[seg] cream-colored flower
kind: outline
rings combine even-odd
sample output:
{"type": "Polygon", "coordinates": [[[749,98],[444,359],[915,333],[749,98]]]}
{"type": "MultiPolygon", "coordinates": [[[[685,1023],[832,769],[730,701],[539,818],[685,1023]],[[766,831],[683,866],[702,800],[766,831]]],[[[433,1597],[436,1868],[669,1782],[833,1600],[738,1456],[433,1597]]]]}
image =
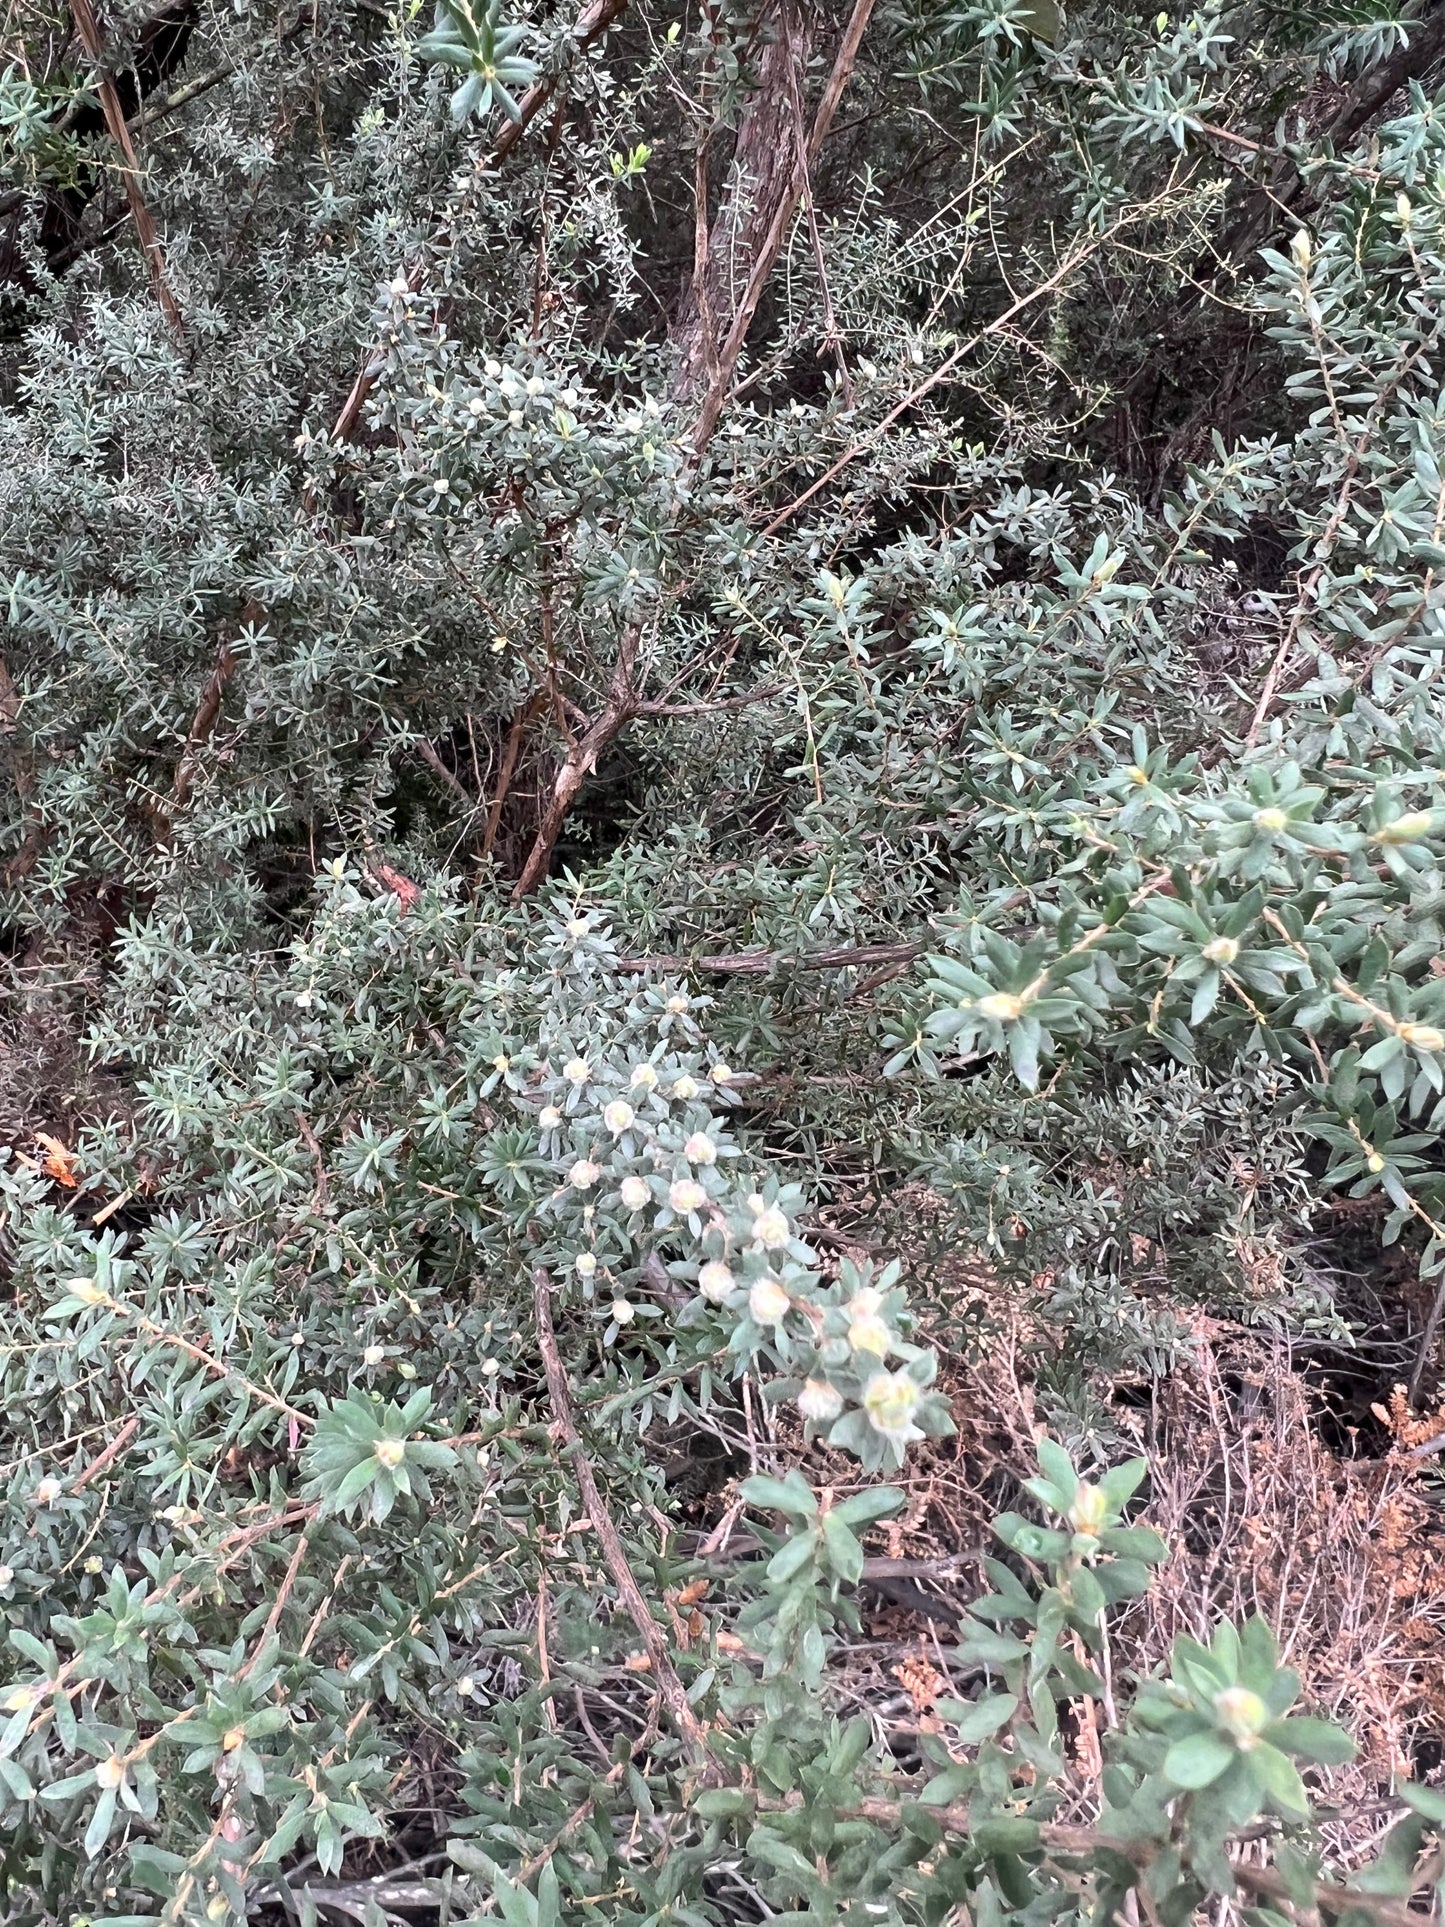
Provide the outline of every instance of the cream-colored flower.
{"type": "Polygon", "coordinates": [[[729,1266],[720,1260],[711,1260],[701,1266],[698,1277],[698,1288],[703,1297],[713,1303],[722,1303],[731,1295],[735,1284],[734,1276],[729,1266]]]}
{"type": "Polygon", "coordinates": [[[674,1180],[669,1189],[669,1205],[674,1212],[681,1216],[700,1211],[707,1203],[707,1195],[702,1185],[691,1177],[674,1180]]]}
{"type": "Polygon", "coordinates": [[[52,1504],[61,1496],[62,1488],[61,1482],[53,1476],[47,1476],[38,1483],[33,1494],[35,1504],[48,1505],[52,1504]]]}
{"type": "Polygon", "coordinates": [[[583,1191],[596,1183],[601,1174],[599,1165],[586,1158],[575,1161],[569,1169],[568,1180],[570,1187],[583,1191]]]}
{"type": "Polygon", "coordinates": [[[402,1463],[405,1456],[405,1444],[403,1440],[390,1437],[384,1437],[376,1441],[374,1448],[374,1455],[383,1468],[394,1469],[402,1463]]]}
{"type": "Polygon", "coordinates": [[[560,1128],[563,1122],[563,1114],[557,1107],[549,1104],[543,1108],[539,1114],[538,1121],[539,1127],[544,1131],[550,1131],[560,1128]]]}
{"type": "Polygon", "coordinates": [[[712,1066],[710,1076],[713,1083],[719,1086],[724,1086],[732,1081],[734,1074],[730,1066],[724,1062],[720,1061],[712,1066]]]}
{"type": "Polygon", "coordinates": [[[686,994],[679,992],[672,995],[667,999],[665,1007],[668,1013],[674,1015],[684,1014],[690,1007],[690,1000],[686,994]]]}
{"type": "Polygon", "coordinates": [[[367,1345],[362,1355],[363,1364],[368,1368],[376,1368],[383,1363],[386,1355],[384,1349],[379,1344],[367,1345]]]}
{"type": "Polygon", "coordinates": [[[585,1059],[576,1056],[564,1066],[563,1075],[572,1084],[579,1086],[587,1082],[591,1074],[590,1066],[585,1059]]]}
{"type": "Polygon", "coordinates": [[[791,1302],[785,1287],[774,1277],[766,1275],[753,1283],[749,1292],[748,1308],[750,1317],[759,1325],[776,1325],[785,1317],[791,1302]]]}
{"type": "Polygon", "coordinates": [[[1216,966],[1229,967],[1237,960],[1240,945],[1234,938],[1226,936],[1217,936],[1203,946],[1201,954],[1206,961],[1216,966]]]}
{"type": "Polygon", "coordinates": [[[805,1383],[796,1400],[798,1410],[805,1419],[821,1422],[827,1422],[837,1417],[842,1411],[844,1402],[840,1393],[826,1380],[809,1378],[805,1383]]]}
{"type": "Polygon", "coordinates": [[[705,1166],[714,1164],[717,1159],[717,1147],[705,1132],[694,1132],[688,1138],[684,1146],[684,1155],[691,1163],[705,1166]]]}
{"type": "Polygon", "coordinates": [[[113,1791],[121,1786],[125,1777],[125,1769],[124,1762],[114,1754],[98,1762],[94,1770],[95,1781],[103,1789],[113,1791]]]}
{"type": "Polygon", "coordinates": [[[754,1217],[752,1227],[753,1239],[768,1249],[780,1249],[787,1245],[792,1235],[786,1215],[777,1206],[767,1206],[754,1217]]]}
{"type": "Polygon", "coordinates": [[[630,1074],[630,1087],[635,1090],[651,1091],[656,1089],[659,1081],[658,1074],[654,1065],[648,1062],[634,1066],[630,1074]]]}
{"type": "Polygon", "coordinates": [[[635,1117],[633,1107],[624,1100],[619,1099],[611,1101],[603,1110],[603,1121],[609,1131],[615,1136],[619,1136],[633,1124],[635,1117]]]}
{"type": "Polygon", "coordinates": [[[93,1306],[105,1301],[109,1294],[91,1278],[85,1277],[78,1277],[69,1281],[69,1293],[86,1305],[93,1306]]]}
{"type": "Polygon", "coordinates": [[[863,1287],[854,1293],[852,1297],[845,1302],[843,1309],[850,1321],[860,1318],[875,1316],[879,1311],[883,1301],[881,1292],[872,1287],[863,1287]]]}
{"type": "Polygon", "coordinates": [[[1013,993],[995,992],[978,999],[976,1007],[980,1015],[991,1021],[1003,1023],[1016,1021],[1023,1011],[1023,999],[1013,993]]]}
{"type": "Polygon", "coordinates": [[[1252,820],[1257,829],[1271,835],[1281,833],[1288,827],[1289,819],[1285,811],[1275,806],[1265,806],[1254,811],[1252,820]]]}
{"type": "Polygon", "coordinates": [[[892,1345],[893,1336],[886,1322],[875,1315],[870,1314],[850,1320],[848,1331],[849,1345],[854,1352],[872,1354],[880,1359],[885,1358],[892,1345]]]}
{"type": "Polygon", "coordinates": [[[574,1259],[574,1269],[581,1278],[588,1279],[594,1276],[598,1268],[596,1256],[590,1252],[582,1252],[574,1259]]]}
{"type": "Polygon", "coordinates": [[[646,1207],[651,1197],[651,1192],[645,1180],[639,1176],[632,1174],[623,1178],[620,1187],[621,1200],[629,1211],[637,1211],[646,1207]]]}
{"type": "Polygon", "coordinates": [[[872,1427],[886,1437],[901,1444],[924,1436],[912,1421],[920,1399],[919,1388],[906,1372],[881,1371],[870,1377],[863,1394],[863,1405],[872,1427]]]}
{"type": "Polygon", "coordinates": [[[464,1699],[473,1696],[476,1690],[476,1684],[474,1678],[468,1674],[464,1674],[456,1680],[455,1689],[458,1696],[464,1699]]]}
{"type": "Polygon", "coordinates": [[[1432,1025],[1404,1021],[1398,1027],[1398,1034],[1402,1041],[1416,1049],[1426,1053],[1438,1053],[1445,1049],[1445,1032],[1432,1025]]]}
{"type": "Polygon", "coordinates": [[[1259,1744],[1259,1735],[1270,1718],[1269,1710],[1262,1698],[1250,1689],[1240,1686],[1222,1689],[1214,1696],[1213,1705],[1220,1722],[1242,1751],[1250,1751],[1259,1744]]]}
{"type": "Polygon", "coordinates": [[[630,1324],[635,1316],[635,1308],[631,1302],[623,1297],[618,1297],[613,1300],[610,1308],[613,1320],[621,1327],[630,1324]]]}
{"type": "Polygon", "coordinates": [[[591,919],[585,916],[580,916],[569,919],[566,925],[567,934],[574,939],[580,939],[585,937],[589,934],[591,927],[591,919]]]}
{"type": "Polygon", "coordinates": [[[699,1090],[698,1082],[685,1072],[672,1083],[671,1094],[679,1102],[689,1102],[697,1097],[699,1090]]]}

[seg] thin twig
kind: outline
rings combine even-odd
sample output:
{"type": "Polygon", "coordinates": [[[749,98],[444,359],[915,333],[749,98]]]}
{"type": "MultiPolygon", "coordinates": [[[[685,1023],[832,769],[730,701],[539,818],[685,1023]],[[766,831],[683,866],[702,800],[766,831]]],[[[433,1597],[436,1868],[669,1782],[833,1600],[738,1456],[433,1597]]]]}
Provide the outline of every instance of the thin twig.
{"type": "Polygon", "coordinates": [[[574,1473],[584,1505],[619,1594],[643,1642],[653,1680],[679,1733],[694,1750],[706,1751],[706,1734],[689,1702],[658,1625],[632,1571],[617,1530],[604,1503],[576,1425],[567,1377],[557,1345],[551,1312],[552,1283],[545,1266],[535,1267],[533,1299],[539,1349],[542,1357],[552,1409],[554,1428],[569,1449],[568,1461],[574,1473]]]}
{"type": "Polygon", "coordinates": [[[136,232],[144,254],[155,297],[165,319],[179,338],[185,335],[181,313],[168,282],[164,251],[141,188],[139,163],[113,77],[106,71],[104,42],[89,0],[71,0],[71,11],[77,31],[97,71],[96,85],[107,127],[122,156],[121,175],[136,232]]]}

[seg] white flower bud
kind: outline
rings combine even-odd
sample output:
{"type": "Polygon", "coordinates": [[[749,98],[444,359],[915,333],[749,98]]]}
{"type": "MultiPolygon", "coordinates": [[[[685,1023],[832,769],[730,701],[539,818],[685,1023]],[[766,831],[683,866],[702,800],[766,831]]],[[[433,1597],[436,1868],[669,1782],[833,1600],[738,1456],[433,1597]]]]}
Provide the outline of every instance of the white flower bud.
{"type": "Polygon", "coordinates": [[[476,1686],[474,1678],[470,1674],[461,1676],[456,1682],[455,1689],[458,1696],[464,1699],[469,1698],[475,1694],[476,1686]]]}
{"type": "Polygon", "coordinates": [[[672,1182],[669,1189],[669,1205],[674,1212],[682,1216],[701,1210],[707,1202],[707,1194],[701,1185],[693,1178],[682,1178],[672,1182]]]}
{"type": "Polygon", "coordinates": [[[1236,961],[1240,946],[1234,938],[1227,936],[1217,936],[1204,945],[1201,954],[1206,961],[1217,966],[1228,967],[1236,961]]]}
{"type": "Polygon", "coordinates": [[[734,1275],[727,1264],[719,1260],[712,1260],[703,1264],[698,1274],[698,1287],[702,1296],[711,1303],[722,1303],[731,1295],[735,1284],[734,1275]]]}
{"type": "Polygon", "coordinates": [[[790,1307],[789,1294],[778,1279],[766,1275],[754,1282],[749,1291],[748,1309],[750,1317],[760,1325],[777,1325],[785,1316],[790,1307]]]}
{"type": "Polygon", "coordinates": [[[635,1116],[632,1106],[623,1100],[614,1100],[605,1107],[603,1113],[604,1124],[614,1136],[619,1136],[633,1124],[635,1116]]]}
{"type": "Polygon", "coordinates": [[[1254,811],[1252,820],[1256,828],[1267,834],[1273,835],[1281,833],[1287,829],[1289,821],[1286,811],[1274,806],[1267,806],[1254,811]]]}
{"type": "Polygon", "coordinates": [[[805,1419],[822,1422],[830,1421],[841,1413],[844,1401],[840,1393],[828,1381],[810,1378],[805,1383],[796,1401],[798,1410],[805,1419]]]}
{"type": "Polygon", "coordinates": [[[1013,993],[995,992],[978,999],[976,1007],[980,1015],[991,1021],[1003,1023],[1016,1021],[1023,1011],[1023,999],[1013,993]]]}
{"type": "Polygon", "coordinates": [[[665,1008],[668,1013],[674,1015],[684,1014],[690,1007],[690,1000],[685,993],[678,992],[670,996],[666,1001],[665,1008]]]}
{"type": "Polygon", "coordinates": [[[762,1209],[753,1219],[752,1234],[754,1240],[769,1249],[781,1249],[789,1243],[791,1232],[786,1215],[776,1205],[762,1209]]]}
{"type": "Polygon", "coordinates": [[[63,1488],[60,1481],[52,1476],[47,1476],[39,1481],[34,1491],[33,1497],[36,1504],[46,1506],[53,1504],[60,1497],[63,1488]]]}
{"type": "Polygon", "coordinates": [[[589,1064],[583,1058],[577,1057],[570,1060],[564,1067],[563,1076],[571,1083],[579,1087],[588,1081],[591,1073],[589,1064]]]}
{"type": "Polygon", "coordinates": [[[697,1097],[699,1086],[690,1075],[684,1074],[676,1079],[671,1088],[671,1095],[680,1102],[688,1102],[697,1097]]]}
{"type": "Polygon", "coordinates": [[[622,1180],[620,1187],[621,1200],[629,1211],[638,1211],[644,1209],[650,1201],[651,1193],[645,1180],[634,1174],[630,1174],[622,1180]]]}
{"type": "Polygon", "coordinates": [[[583,1191],[596,1183],[601,1174],[600,1169],[595,1163],[587,1159],[579,1159],[571,1165],[568,1175],[568,1181],[571,1187],[583,1191]]]}
{"type": "Polygon", "coordinates": [[[97,1764],[94,1770],[95,1781],[102,1789],[113,1791],[121,1786],[125,1777],[125,1769],[123,1761],[117,1755],[111,1755],[97,1764]]]}
{"type": "Polygon", "coordinates": [[[916,1383],[903,1371],[890,1373],[885,1371],[872,1375],[864,1389],[863,1404],[871,1424],[879,1433],[897,1442],[907,1442],[923,1435],[912,1422],[920,1396],[916,1383]]]}
{"type": "Polygon", "coordinates": [[[634,1066],[630,1074],[630,1087],[635,1090],[651,1091],[656,1089],[658,1082],[658,1074],[654,1066],[649,1062],[634,1066]]]}
{"type": "Polygon", "coordinates": [[[684,1146],[684,1155],[692,1163],[705,1166],[713,1164],[717,1161],[717,1148],[706,1133],[698,1132],[690,1135],[684,1146]]]}
{"type": "Polygon", "coordinates": [[[405,1444],[403,1440],[391,1437],[384,1437],[376,1441],[374,1448],[374,1455],[380,1465],[391,1471],[401,1465],[405,1456],[405,1444]]]}
{"type": "Polygon", "coordinates": [[[853,1318],[849,1323],[848,1335],[850,1347],[854,1352],[871,1354],[881,1359],[886,1356],[892,1344],[892,1334],[886,1323],[874,1314],[853,1318]]]}
{"type": "Polygon", "coordinates": [[[721,1086],[727,1085],[732,1079],[734,1074],[730,1066],[723,1062],[718,1062],[711,1067],[710,1076],[714,1084],[721,1086]]]}
{"type": "Polygon", "coordinates": [[[545,1131],[555,1130],[563,1124],[563,1114],[557,1107],[549,1104],[539,1113],[538,1122],[540,1128],[545,1131]]]}
{"type": "Polygon", "coordinates": [[[620,1297],[613,1299],[610,1310],[613,1320],[620,1326],[625,1326],[631,1323],[635,1316],[635,1308],[631,1302],[625,1298],[620,1297]]]}
{"type": "Polygon", "coordinates": [[[574,1269],[581,1278],[588,1279],[594,1276],[598,1268],[597,1259],[591,1252],[582,1252],[574,1259],[574,1269]]]}
{"type": "Polygon", "coordinates": [[[366,1346],[362,1356],[364,1365],[368,1368],[376,1368],[384,1362],[385,1354],[383,1347],[376,1344],[366,1346]]]}

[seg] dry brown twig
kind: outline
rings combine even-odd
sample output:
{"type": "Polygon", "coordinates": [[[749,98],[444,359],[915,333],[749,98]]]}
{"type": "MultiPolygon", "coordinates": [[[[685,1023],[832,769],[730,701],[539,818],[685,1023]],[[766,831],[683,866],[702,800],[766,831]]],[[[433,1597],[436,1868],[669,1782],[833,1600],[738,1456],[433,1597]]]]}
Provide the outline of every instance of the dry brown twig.
{"type": "Polygon", "coordinates": [[[141,245],[156,300],[166,320],[178,337],[184,337],[184,326],[180,308],[169,285],[164,250],[141,188],[139,163],[113,78],[105,68],[105,45],[89,0],[71,0],[71,13],[85,49],[96,68],[96,85],[107,127],[122,156],[120,171],[136,232],[141,245]]]}
{"type": "Polygon", "coordinates": [[[545,1266],[535,1267],[533,1299],[538,1342],[553,1410],[553,1426],[568,1450],[568,1462],[575,1476],[584,1505],[620,1597],[642,1640],[651,1676],[679,1734],[696,1753],[707,1753],[706,1733],[691,1706],[667,1648],[666,1641],[635,1578],[615,1526],[600,1493],[590,1459],[582,1443],[574,1415],[567,1376],[558,1350],[551,1310],[552,1282],[545,1266]]]}

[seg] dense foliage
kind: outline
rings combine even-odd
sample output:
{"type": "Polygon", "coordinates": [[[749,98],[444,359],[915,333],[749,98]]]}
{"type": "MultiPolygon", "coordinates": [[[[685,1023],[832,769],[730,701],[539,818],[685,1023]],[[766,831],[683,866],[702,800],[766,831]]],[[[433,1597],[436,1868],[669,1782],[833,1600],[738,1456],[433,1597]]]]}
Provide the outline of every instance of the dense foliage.
{"type": "Polygon", "coordinates": [[[1190,11],[1046,0],[744,0],[389,6],[34,3],[8,13],[0,96],[0,1082],[4,1496],[0,1504],[0,1885],[15,1923],[325,1919],[944,1922],[1222,1918],[1402,1922],[1439,1876],[1445,1794],[1382,1763],[1382,1851],[1332,1862],[1314,1821],[1351,1740],[1307,1710],[1274,1628],[1199,1611],[1164,1677],[1136,1677],[1115,1633],[1171,1549],[1127,1511],[1146,1474],[1118,1385],[1161,1381],[1210,1315],[1345,1345],[1359,1308],[1319,1229],[1342,1196],[1367,1248],[1396,1246],[1390,1310],[1426,1399],[1445,1294],[1445,715],[1444,10],[1432,0],[1216,0],[1190,11]],[[1023,1325],[1050,1432],[944,1664],[950,1690],[908,1739],[848,1707],[841,1674],[878,1525],[904,1507],[893,1478],[950,1435],[949,1362],[995,1333],[999,1291],[1023,1325]],[[702,1438],[725,1463],[700,1525],[677,1470],[702,1438]],[[959,1289],[965,1257],[998,1289],[959,1289]]]}

